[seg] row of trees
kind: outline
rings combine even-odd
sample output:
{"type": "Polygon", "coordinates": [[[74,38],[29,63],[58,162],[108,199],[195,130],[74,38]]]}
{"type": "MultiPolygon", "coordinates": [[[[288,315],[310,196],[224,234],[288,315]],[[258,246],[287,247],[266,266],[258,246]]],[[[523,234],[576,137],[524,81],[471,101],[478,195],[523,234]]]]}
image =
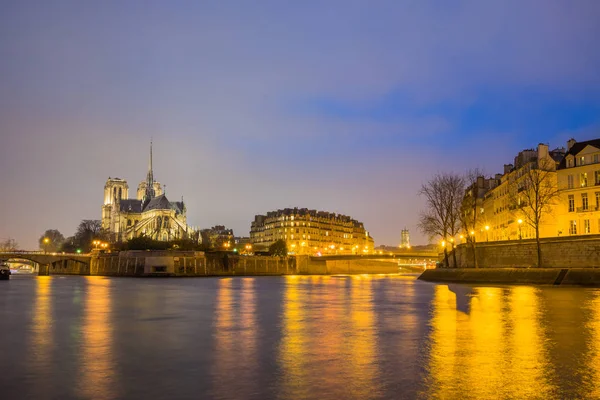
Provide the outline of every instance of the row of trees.
{"type": "Polygon", "coordinates": [[[51,252],[66,252],[73,253],[79,251],[85,253],[90,252],[93,247],[93,241],[97,240],[104,241],[108,241],[109,237],[108,233],[102,229],[100,220],[82,220],[78,226],[74,235],[66,238],[62,233],[55,229],[46,230],[40,237],[38,241],[40,250],[51,252]]]}
{"type": "MultiPolygon", "coordinates": [[[[425,210],[420,214],[419,225],[420,230],[432,239],[437,238],[443,240],[451,245],[455,236],[462,232],[469,242],[472,249],[475,267],[478,267],[475,237],[472,233],[478,229],[480,223],[478,219],[480,203],[483,188],[477,182],[478,178],[484,176],[480,170],[472,170],[463,175],[454,173],[439,173],[421,187],[419,194],[425,198],[425,210]],[[470,191],[469,195],[465,196],[466,191],[470,191]]],[[[525,169],[523,175],[518,178],[518,182],[509,182],[508,200],[513,213],[534,229],[537,248],[537,265],[542,266],[542,258],[539,234],[540,225],[545,215],[551,211],[552,207],[557,201],[559,193],[554,174],[554,166],[550,160],[542,160],[537,164],[525,169]]],[[[448,259],[448,246],[444,246],[444,263],[449,266],[448,259]]],[[[454,265],[457,265],[455,251],[452,255],[454,265]]]]}

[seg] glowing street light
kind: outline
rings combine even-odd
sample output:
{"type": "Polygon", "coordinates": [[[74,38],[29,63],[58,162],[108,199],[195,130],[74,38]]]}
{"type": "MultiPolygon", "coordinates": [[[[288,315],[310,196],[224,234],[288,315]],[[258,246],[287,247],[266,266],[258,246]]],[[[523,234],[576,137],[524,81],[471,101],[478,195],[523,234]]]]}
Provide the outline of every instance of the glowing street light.
{"type": "Polygon", "coordinates": [[[490,229],[489,225],[487,225],[485,226],[486,234],[486,241],[489,241],[489,229],[490,229]]]}
{"type": "Polygon", "coordinates": [[[95,247],[96,250],[101,243],[99,240],[95,240],[92,243],[95,247]]]}
{"type": "Polygon", "coordinates": [[[44,252],[47,253],[47,247],[50,242],[50,239],[47,237],[46,236],[43,240],[44,246],[44,252]]]}
{"type": "Polygon", "coordinates": [[[519,235],[519,240],[522,240],[521,225],[523,222],[523,220],[522,219],[518,219],[518,223],[519,235]]]}

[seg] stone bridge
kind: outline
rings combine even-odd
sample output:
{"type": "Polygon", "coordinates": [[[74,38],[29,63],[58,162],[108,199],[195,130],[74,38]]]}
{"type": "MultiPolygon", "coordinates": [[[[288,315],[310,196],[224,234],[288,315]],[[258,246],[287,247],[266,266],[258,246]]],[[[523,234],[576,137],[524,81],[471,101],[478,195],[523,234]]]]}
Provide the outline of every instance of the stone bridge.
{"type": "Polygon", "coordinates": [[[48,275],[51,269],[64,268],[75,263],[89,266],[92,258],[90,254],[70,253],[58,253],[38,251],[13,251],[11,252],[0,252],[0,261],[25,260],[32,261],[35,265],[39,275],[48,275]]]}

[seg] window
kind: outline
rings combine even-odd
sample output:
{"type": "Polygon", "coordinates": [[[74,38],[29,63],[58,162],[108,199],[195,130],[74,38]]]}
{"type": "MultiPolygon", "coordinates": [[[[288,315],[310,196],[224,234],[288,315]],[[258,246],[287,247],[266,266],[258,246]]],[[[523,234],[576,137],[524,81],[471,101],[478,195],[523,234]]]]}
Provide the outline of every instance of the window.
{"type": "Polygon", "coordinates": [[[568,188],[571,189],[574,187],[574,176],[572,175],[568,175],[568,188]]]}
{"type": "Polygon", "coordinates": [[[569,233],[572,235],[576,235],[577,233],[577,231],[576,220],[571,220],[570,223],[569,233]]]}
{"type": "Polygon", "coordinates": [[[593,161],[594,163],[598,163],[600,160],[599,161],[599,157],[600,159],[599,154],[594,154],[593,157],[593,161]]]}
{"type": "Polygon", "coordinates": [[[587,173],[581,173],[580,176],[580,186],[583,187],[587,187],[588,182],[587,181],[587,173]]]}
{"type": "Polygon", "coordinates": [[[582,199],[582,210],[585,211],[589,210],[588,197],[587,193],[584,193],[581,195],[582,199]]]}
{"type": "Polygon", "coordinates": [[[600,185],[600,170],[598,170],[594,172],[595,181],[595,185],[600,185]]]}
{"type": "Polygon", "coordinates": [[[591,220],[588,219],[584,220],[584,233],[588,234],[591,233],[590,225],[590,221],[591,220]]]}
{"type": "Polygon", "coordinates": [[[574,212],[575,207],[574,202],[574,195],[569,195],[568,198],[568,211],[570,212],[574,212]]]}
{"type": "Polygon", "coordinates": [[[583,156],[580,157],[580,161],[579,165],[585,165],[585,157],[583,156]]]}
{"type": "Polygon", "coordinates": [[[595,208],[597,209],[595,210],[599,210],[600,208],[600,192],[595,192],[596,204],[595,208]]]}
{"type": "Polygon", "coordinates": [[[567,161],[567,167],[573,167],[573,159],[569,158],[567,161]]]}

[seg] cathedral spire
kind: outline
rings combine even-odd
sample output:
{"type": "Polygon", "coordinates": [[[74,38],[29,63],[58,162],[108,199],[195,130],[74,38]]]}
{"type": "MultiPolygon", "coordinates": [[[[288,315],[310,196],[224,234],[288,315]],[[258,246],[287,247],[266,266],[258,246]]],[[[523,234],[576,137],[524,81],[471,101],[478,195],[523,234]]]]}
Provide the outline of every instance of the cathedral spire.
{"type": "Polygon", "coordinates": [[[150,152],[149,167],[147,175],[146,183],[145,200],[149,201],[150,200],[155,197],[154,182],[153,172],[152,153],[152,142],[151,140],[150,147],[150,152]]]}

